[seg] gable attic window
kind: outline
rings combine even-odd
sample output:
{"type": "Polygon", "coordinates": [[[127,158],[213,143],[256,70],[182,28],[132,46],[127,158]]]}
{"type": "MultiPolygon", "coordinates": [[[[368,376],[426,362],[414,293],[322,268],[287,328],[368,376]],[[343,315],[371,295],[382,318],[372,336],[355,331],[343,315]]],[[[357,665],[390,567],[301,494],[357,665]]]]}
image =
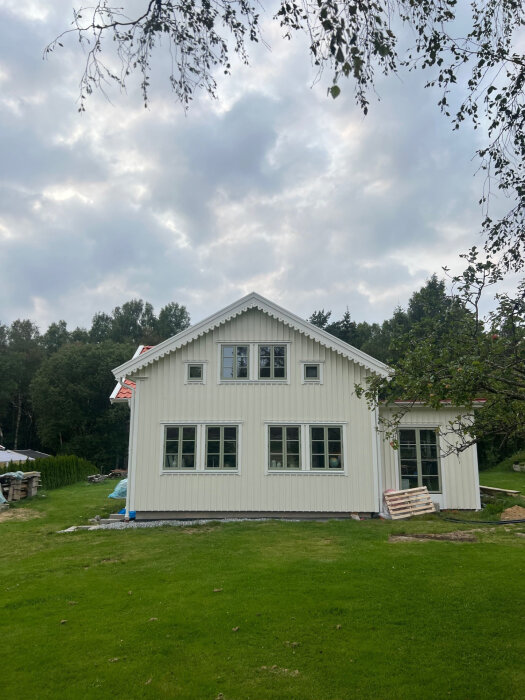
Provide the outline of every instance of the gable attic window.
{"type": "Polygon", "coordinates": [[[275,380],[286,379],[286,345],[259,345],[259,379],[268,379],[275,380]]]}
{"type": "Polygon", "coordinates": [[[221,379],[230,380],[248,380],[248,368],[249,346],[245,345],[222,345],[221,350],[221,379]]]}
{"type": "Polygon", "coordinates": [[[320,381],[320,369],[319,364],[304,364],[304,381],[320,381]]]}
{"type": "Polygon", "coordinates": [[[400,429],[399,434],[399,452],[401,487],[403,489],[427,486],[429,492],[441,493],[441,481],[436,428],[413,428],[411,429],[400,429]]]}

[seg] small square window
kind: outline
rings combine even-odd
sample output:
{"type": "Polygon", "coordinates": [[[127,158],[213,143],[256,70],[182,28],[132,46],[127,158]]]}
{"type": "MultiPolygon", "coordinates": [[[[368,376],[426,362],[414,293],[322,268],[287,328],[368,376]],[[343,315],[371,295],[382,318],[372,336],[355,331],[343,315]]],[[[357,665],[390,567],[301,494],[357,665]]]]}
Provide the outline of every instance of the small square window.
{"type": "Polygon", "coordinates": [[[305,381],[318,381],[320,377],[319,364],[304,364],[304,377],[305,381]]]}
{"type": "Polygon", "coordinates": [[[203,381],[203,364],[188,364],[188,381],[196,381],[198,382],[203,381]]]}

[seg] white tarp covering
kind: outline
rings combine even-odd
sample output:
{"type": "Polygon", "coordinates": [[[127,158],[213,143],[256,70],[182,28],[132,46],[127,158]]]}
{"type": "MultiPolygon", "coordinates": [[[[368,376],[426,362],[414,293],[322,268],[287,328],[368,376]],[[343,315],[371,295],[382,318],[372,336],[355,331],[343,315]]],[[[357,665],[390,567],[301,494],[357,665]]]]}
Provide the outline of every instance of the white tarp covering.
{"type": "Polygon", "coordinates": [[[16,462],[20,462],[28,460],[35,461],[31,458],[30,458],[25,455],[7,449],[5,450],[0,450],[0,463],[16,462]]]}

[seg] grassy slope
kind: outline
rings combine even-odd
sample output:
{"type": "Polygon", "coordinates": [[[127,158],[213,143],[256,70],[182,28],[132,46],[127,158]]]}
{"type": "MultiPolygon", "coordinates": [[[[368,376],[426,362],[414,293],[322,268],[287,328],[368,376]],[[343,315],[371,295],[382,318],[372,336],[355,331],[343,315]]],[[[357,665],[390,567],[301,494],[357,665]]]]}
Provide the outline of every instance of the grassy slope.
{"type": "Polygon", "coordinates": [[[512,463],[520,461],[525,461],[525,450],[502,461],[502,462],[491,469],[480,472],[480,484],[486,486],[518,490],[525,496],[525,472],[514,472],[512,469],[512,463]]]}
{"type": "Polygon", "coordinates": [[[523,570],[525,540],[503,530],[482,532],[476,544],[439,542],[393,544],[387,541],[388,533],[444,531],[458,526],[435,519],[397,523],[379,521],[230,523],[184,529],[172,528],[118,532],[100,531],[58,535],[55,530],[117,508],[107,498],[109,485],[80,485],[53,491],[19,507],[39,512],[43,517],[25,522],[0,523],[0,617],[2,628],[2,698],[14,698],[172,698],[192,700],[214,700],[221,692],[225,700],[318,700],[439,698],[509,700],[523,697],[523,570]]]}

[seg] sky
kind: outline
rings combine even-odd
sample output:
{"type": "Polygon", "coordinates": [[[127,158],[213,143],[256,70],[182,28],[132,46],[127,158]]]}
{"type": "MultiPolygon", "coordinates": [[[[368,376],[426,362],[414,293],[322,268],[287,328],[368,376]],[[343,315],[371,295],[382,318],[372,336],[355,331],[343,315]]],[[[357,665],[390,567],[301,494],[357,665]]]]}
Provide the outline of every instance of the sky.
{"type": "Polygon", "coordinates": [[[327,96],[327,81],[316,82],[304,40],[285,41],[270,9],[263,18],[263,33],[272,50],[259,45],[251,50],[251,66],[234,65],[232,77],[219,77],[219,101],[199,94],[186,114],[169,89],[165,62],[159,57],[152,83],[149,106],[145,110],[136,81],[126,93],[92,94],[83,114],[78,113],[78,86],[85,59],[74,37],[44,61],[43,48],[69,25],[78,0],[0,0],[0,323],[29,317],[44,331],[51,322],[64,318],[69,328],[90,326],[93,315],[136,297],[152,303],[156,311],[172,300],[186,306],[194,323],[253,290],[305,318],[323,307],[339,318],[348,307],[353,319],[382,322],[435,272],[442,277],[442,266],[461,270],[460,253],[482,242],[478,201],[483,183],[473,156],[480,136],[469,128],[455,133],[436,105],[440,94],[424,89],[424,77],[418,73],[379,81],[366,119],[355,104],[351,85],[342,84],[343,92],[336,101],[327,96]]]}

